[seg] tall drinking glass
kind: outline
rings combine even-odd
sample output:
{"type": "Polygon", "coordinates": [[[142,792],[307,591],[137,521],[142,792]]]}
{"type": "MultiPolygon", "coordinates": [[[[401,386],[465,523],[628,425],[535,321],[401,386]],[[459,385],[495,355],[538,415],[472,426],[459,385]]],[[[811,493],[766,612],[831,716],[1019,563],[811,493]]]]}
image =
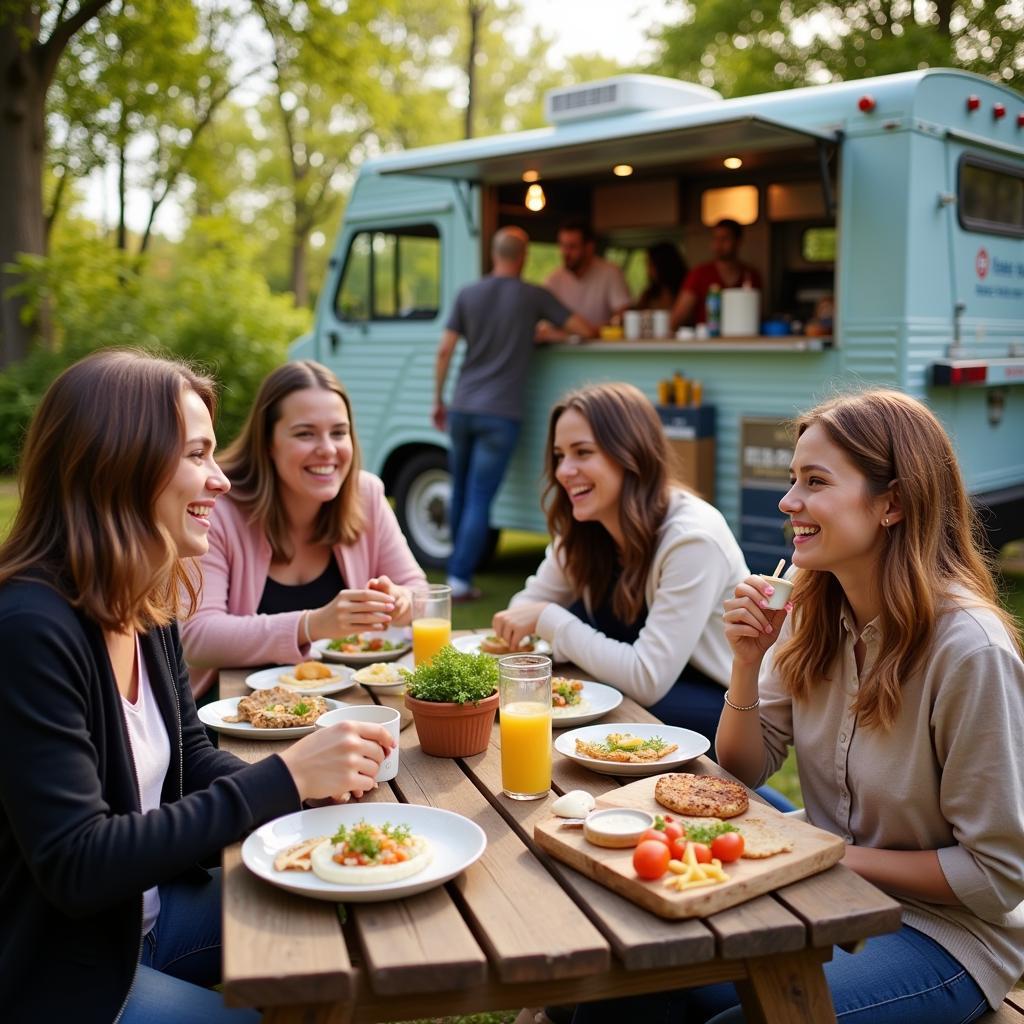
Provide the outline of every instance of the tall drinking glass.
{"type": "Polygon", "coordinates": [[[451,641],[451,587],[440,584],[432,584],[412,590],[412,621],[414,662],[416,666],[430,663],[437,651],[451,641]]]}
{"type": "Polygon", "coordinates": [[[503,792],[510,798],[521,800],[537,799],[546,796],[550,789],[552,777],[552,723],[551,660],[544,656],[525,654],[507,656],[499,659],[499,686],[502,783],[503,792]]]}

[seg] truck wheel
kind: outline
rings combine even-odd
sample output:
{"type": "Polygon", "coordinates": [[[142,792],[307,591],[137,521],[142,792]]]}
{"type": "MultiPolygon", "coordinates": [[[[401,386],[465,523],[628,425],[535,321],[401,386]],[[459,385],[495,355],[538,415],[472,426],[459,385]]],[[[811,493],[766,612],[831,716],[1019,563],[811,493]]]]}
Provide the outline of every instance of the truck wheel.
{"type": "MultiPolygon", "coordinates": [[[[418,563],[425,568],[445,568],[452,549],[448,516],[451,491],[451,482],[446,453],[438,448],[419,452],[404,463],[395,477],[394,490],[397,517],[401,528],[418,563]]],[[[492,528],[484,560],[488,559],[496,548],[500,531],[492,528]]]]}

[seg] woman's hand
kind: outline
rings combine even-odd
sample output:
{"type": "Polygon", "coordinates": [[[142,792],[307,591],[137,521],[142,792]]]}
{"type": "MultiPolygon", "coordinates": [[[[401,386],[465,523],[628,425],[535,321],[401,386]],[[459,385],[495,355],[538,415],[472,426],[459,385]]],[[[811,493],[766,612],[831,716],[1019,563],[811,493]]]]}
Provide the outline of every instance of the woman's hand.
{"type": "Polygon", "coordinates": [[[384,630],[391,624],[396,605],[394,597],[379,590],[366,588],[361,590],[342,590],[331,602],[309,613],[308,622],[310,638],[314,640],[326,638],[333,639],[369,630],[384,630]]]}
{"type": "Polygon", "coordinates": [[[367,589],[377,591],[391,597],[394,603],[394,610],[392,614],[392,625],[408,625],[411,619],[411,607],[412,593],[410,588],[395,584],[386,574],[370,579],[367,583],[367,589]]]}
{"type": "Polygon", "coordinates": [[[750,575],[736,587],[734,598],[726,600],[724,617],[726,637],[732,648],[735,662],[749,666],[757,666],[777,638],[780,629],[792,605],[788,603],[784,609],[776,611],[767,609],[767,599],[774,591],[773,586],[760,575],[750,575]]]}
{"type": "Polygon", "coordinates": [[[297,741],[280,755],[290,772],[301,800],[330,798],[347,801],[349,794],[359,797],[374,788],[379,767],[394,745],[394,741],[382,724],[364,722],[344,721],[330,727],[319,729],[297,741]]]}
{"type": "Polygon", "coordinates": [[[494,615],[492,622],[492,628],[497,636],[504,640],[512,651],[516,651],[525,638],[536,633],[537,625],[540,616],[547,606],[549,602],[523,602],[494,615]]]}

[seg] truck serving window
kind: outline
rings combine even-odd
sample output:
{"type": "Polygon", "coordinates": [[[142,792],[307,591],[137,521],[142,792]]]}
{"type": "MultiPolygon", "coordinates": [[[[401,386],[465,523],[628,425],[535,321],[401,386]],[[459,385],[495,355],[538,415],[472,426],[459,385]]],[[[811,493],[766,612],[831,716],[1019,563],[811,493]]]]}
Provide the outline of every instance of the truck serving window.
{"type": "Polygon", "coordinates": [[[966,230],[1020,237],[1024,237],[1024,167],[1018,167],[971,155],[963,155],[959,163],[958,188],[958,213],[960,225],[966,230]]]}
{"type": "Polygon", "coordinates": [[[440,305],[441,247],[439,232],[434,225],[414,225],[395,229],[361,231],[351,239],[335,304],[339,319],[351,322],[378,320],[433,320],[438,314],[440,305]]]}

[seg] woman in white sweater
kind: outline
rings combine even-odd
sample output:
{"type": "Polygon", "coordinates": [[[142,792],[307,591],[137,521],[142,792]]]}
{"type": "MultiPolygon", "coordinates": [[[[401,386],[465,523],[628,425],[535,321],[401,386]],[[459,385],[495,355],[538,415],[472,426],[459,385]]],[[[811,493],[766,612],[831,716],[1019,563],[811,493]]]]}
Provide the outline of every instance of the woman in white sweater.
{"type": "Polygon", "coordinates": [[[551,642],[556,660],[573,661],[595,679],[611,684],[669,724],[690,728],[714,739],[730,670],[731,654],[724,632],[722,605],[748,572],[740,549],[721,513],[697,496],[672,484],[668,478],[669,452],[663,428],[651,403],[637,388],[622,382],[587,387],[567,394],[552,410],[547,441],[545,506],[552,542],[537,572],[492,623],[495,632],[515,648],[526,635],[536,634],[551,642]]]}

